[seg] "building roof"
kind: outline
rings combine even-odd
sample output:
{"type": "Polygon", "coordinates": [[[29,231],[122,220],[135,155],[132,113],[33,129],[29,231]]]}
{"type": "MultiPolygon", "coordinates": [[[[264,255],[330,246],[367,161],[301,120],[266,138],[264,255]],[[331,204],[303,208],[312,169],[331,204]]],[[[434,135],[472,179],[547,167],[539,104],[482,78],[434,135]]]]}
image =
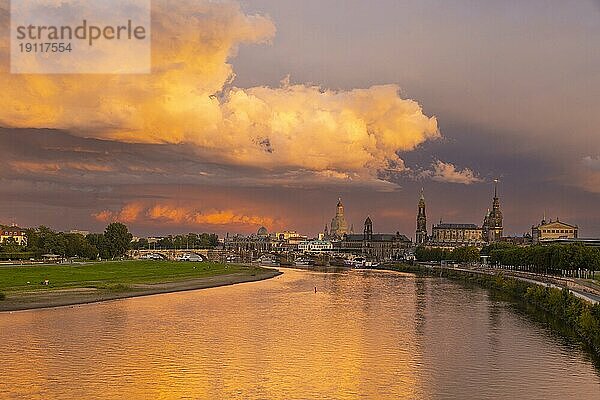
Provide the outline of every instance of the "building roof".
{"type": "Polygon", "coordinates": [[[12,227],[3,227],[1,230],[2,235],[5,236],[20,236],[25,234],[24,230],[20,228],[15,226],[10,226],[12,227]]]}
{"type": "Polygon", "coordinates": [[[534,228],[541,228],[556,227],[560,227],[577,228],[577,226],[565,223],[561,221],[557,220],[556,221],[552,221],[540,224],[534,228]]]}
{"type": "Polygon", "coordinates": [[[434,230],[435,228],[446,229],[481,229],[478,225],[474,224],[450,223],[441,223],[433,226],[434,230]]]}
{"type": "Polygon", "coordinates": [[[328,245],[326,244],[331,244],[332,242],[328,240],[322,240],[313,239],[309,240],[305,240],[302,242],[300,243],[305,244],[323,244],[328,245]]]}

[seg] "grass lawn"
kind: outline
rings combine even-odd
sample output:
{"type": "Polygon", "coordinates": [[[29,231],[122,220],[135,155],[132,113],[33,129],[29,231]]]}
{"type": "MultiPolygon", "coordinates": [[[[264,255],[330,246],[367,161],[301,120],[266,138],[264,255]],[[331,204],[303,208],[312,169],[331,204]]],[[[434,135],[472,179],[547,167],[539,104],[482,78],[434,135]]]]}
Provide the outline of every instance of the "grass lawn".
{"type": "Polygon", "coordinates": [[[0,267],[0,292],[6,293],[27,290],[49,290],[61,288],[96,288],[120,290],[126,289],[129,284],[159,283],[172,282],[236,273],[255,274],[265,270],[257,267],[246,267],[229,264],[141,260],[135,261],[103,262],[66,265],[20,266],[0,267]],[[47,279],[51,285],[45,286],[39,283],[47,279]]]}

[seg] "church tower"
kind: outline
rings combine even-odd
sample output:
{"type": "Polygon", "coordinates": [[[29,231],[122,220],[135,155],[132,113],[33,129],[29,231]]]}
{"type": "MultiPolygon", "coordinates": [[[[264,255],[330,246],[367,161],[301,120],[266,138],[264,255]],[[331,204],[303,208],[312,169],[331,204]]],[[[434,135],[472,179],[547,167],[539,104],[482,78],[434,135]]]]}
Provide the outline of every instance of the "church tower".
{"type": "Polygon", "coordinates": [[[417,218],[416,233],[415,242],[417,246],[427,243],[427,228],[426,207],[423,188],[421,190],[421,194],[420,199],[418,205],[418,211],[417,218]]]}
{"type": "Polygon", "coordinates": [[[492,206],[492,210],[488,212],[487,216],[484,220],[483,233],[484,231],[484,238],[489,243],[500,241],[503,235],[503,216],[501,211],[500,206],[497,189],[498,183],[498,179],[494,179],[494,196],[492,206]]]}
{"type": "Polygon", "coordinates": [[[341,198],[339,198],[336,208],[336,215],[332,220],[330,226],[330,237],[335,238],[341,239],[344,235],[348,233],[348,225],[344,213],[344,207],[341,198]]]}
{"type": "Polygon", "coordinates": [[[363,240],[366,241],[372,241],[373,235],[372,221],[371,221],[370,217],[367,217],[364,224],[363,240]]]}

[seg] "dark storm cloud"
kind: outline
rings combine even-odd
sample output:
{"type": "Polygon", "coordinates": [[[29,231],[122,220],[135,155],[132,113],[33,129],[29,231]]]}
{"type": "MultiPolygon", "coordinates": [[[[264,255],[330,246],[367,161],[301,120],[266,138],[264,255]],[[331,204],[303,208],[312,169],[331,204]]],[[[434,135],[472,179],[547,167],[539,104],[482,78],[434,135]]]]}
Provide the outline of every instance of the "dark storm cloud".
{"type": "MultiPolygon", "coordinates": [[[[84,138],[79,135],[72,135],[65,131],[41,129],[16,129],[0,128],[0,153],[7,167],[1,172],[5,178],[61,183],[67,182],[74,187],[116,186],[122,184],[208,184],[216,186],[268,187],[275,186],[286,186],[303,188],[320,187],[325,184],[334,186],[347,184],[352,175],[339,177],[335,175],[296,168],[280,167],[260,168],[202,161],[205,157],[201,148],[186,145],[140,144],[84,138]]],[[[376,183],[357,180],[349,183],[359,186],[363,184],[376,189],[388,190],[391,185],[384,182],[376,183]]]]}
{"type": "Polygon", "coordinates": [[[446,124],[443,130],[445,140],[426,144],[414,152],[405,156],[407,166],[413,167],[430,163],[433,155],[442,159],[460,160],[463,164],[471,166],[483,176],[487,183],[468,187],[453,187],[449,185],[431,185],[426,182],[422,183],[428,188],[429,198],[432,202],[429,214],[437,220],[451,210],[463,221],[478,222],[468,218],[478,208],[484,211],[490,206],[491,182],[496,178],[500,179],[500,192],[505,218],[506,232],[519,234],[528,230],[532,224],[537,224],[544,214],[579,225],[583,236],[595,236],[600,234],[600,216],[596,210],[600,196],[590,191],[584,183],[572,178],[587,176],[584,165],[594,158],[583,160],[562,149],[550,153],[540,148],[530,148],[515,140],[506,140],[514,137],[513,133],[491,128],[487,129],[466,124],[446,124]]]}
{"type": "MultiPolygon", "coordinates": [[[[92,216],[105,212],[118,217],[124,208],[134,205],[147,213],[161,206],[165,214],[192,213],[208,210],[214,215],[218,212],[230,211],[234,222],[245,216],[269,216],[275,228],[282,228],[284,223],[312,232],[319,229],[330,213],[328,205],[341,193],[349,195],[355,190],[373,193],[377,190],[389,191],[391,185],[382,181],[379,187],[370,182],[361,190],[361,183],[349,185],[336,182],[336,177],[323,176],[321,181],[310,171],[271,168],[267,169],[240,167],[203,162],[196,147],[181,145],[134,144],[85,138],[57,130],[17,129],[0,128],[0,155],[5,163],[0,176],[0,215],[7,224],[12,217],[24,225],[47,224],[62,229],[77,227],[100,229],[106,221],[96,220],[92,216]],[[324,205],[322,211],[306,205],[305,196],[316,197],[315,201],[324,205]],[[243,210],[246,214],[235,214],[234,210],[243,210]]],[[[144,232],[198,228],[222,231],[229,229],[254,230],[250,223],[243,226],[211,226],[198,217],[193,221],[180,219],[167,226],[156,221],[145,221],[142,214],[139,219],[130,222],[144,232]]]]}
{"type": "MultiPolygon", "coordinates": [[[[493,175],[500,175],[507,162],[502,157],[513,152],[526,158],[555,159],[547,168],[559,170],[556,175],[566,184],[577,182],[580,169],[570,168],[573,161],[600,154],[600,115],[597,111],[600,94],[600,53],[597,39],[600,34],[600,11],[597,1],[564,2],[559,0],[482,2],[465,1],[443,2],[431,0],[409,1],[382,0],[367,2],[356,0],[323,2],[307,0],[300,3],[271,0],[246,0],[247,8],[268,10],[274,21],[286,21],[278,25],[278,36],[272,47],[242,49],[234,62],[238,82],[244,85],[276,81],[289,72],[294,80],[319,82],[330,87],[367,86],[380,82],[397,82],[406,95],[416,99],[437,117],[442,134],[477,153],[489,153],[488,165],[494,160],[493,175]],[[452,127],[466,128],[462,134],[452,127]]],[[[437,155],[438,159],[475,170],[480,169],[466,160],[470,155],[464,150],[465,159],[437,155]]],[[[441,150],[448,141],[423,144],[428,148],[441,150]]],[[[589,184],[580,184],[579,188],[592,189],[589,184]]]]}
{"type": "MultiPolygon", "coordinates": [[[[312,174],[299,171],[244,168],[200,162],[194,149],[188,146],[135,144],[83,138],[63,131],[0,129],[0,155],[6,165],[1,174],[0,212],[6,220],[13,217],[27,225],[46,224],[66,229],[76,226],[91,229],[101,229],[105,221],[97,221],[91,216],[105,210],[117,214],[130,204],[144,207],[145,212],[157,204],[170,206],[169,212],[203,209],[244,209],[249,214],[273,218],[273,229],[291,227],[309,233],[316,233],[330,220],[337,197],[343,196],[349,219],[359,232],[366,216],[371,215],[377,230],[410,234],[414,229],[414,212],[420,187],[425,186],[430,224],[439,220],[479,223],[491,202],[491,179],[501,177],[500,191],[505,217],[505,226],[508,233],[523,233],[544,214],[580,224],[584,235],[593,235],[600,230],[600,222],[594,213],[597,197],[591,197],[580,189],[565,186],[553,178],[559,171],[552,159],[511,150],[511,145],[502,144],[501,134],[496,144],[463,138],[471,135],[467,126],[447,127],[445,140],[423,146],[413,153],[402,154],[410,168],[427,167],[436,157],[463,162],[476,168],[488,181],[467,186],[420,180],[405,174],[395,176],[397,185],[391,190],[377,191],[371,186],[318,183],[312,174]]],[[[254,226],[192,224],[181,219],[167,225],[144,220],[143,215],[131,224],[136,232],[142,233],[182,231],[200,229],[222,232],[254,230],[254,226]]]]}
{"type": "MultiPolygon", "coordinates": [[[[76,227],[100,229],[104,223],[91,215],[105,211],[107,218],[128,217],[137,233],[162,233],[200,229],[215,231],[253,231],[258,223],[271,223],[270,229],[290,228],[314,234],[331,219],[338,196],[343,198],[350,221],[359,232],[367,215],[372,216],[375,231],[400,232],[412,236],[419,190],[425,186],[429,223],[440,221],[481,223],[486,210],[491,205],[492,179],[499,178],[506,233],[524,233],[545,214],[579,225],[582,236],[600,236],[599,113],[600,85],[598,44],[600,13],[597,2],[533,1],[529,2],[415,1],[323,1],[283,2],[279,0],[249,0],[242,3],[248,11],[269,14],[278,30],[271,46],[242,47],[232,64],[237,76],[235,84],[242,88],[270,85],[279,88],[280,80],[290,72],[293,82],[316,82],[326,88],[352,88],[392,82],[403,88],[401,94],[417,99],[428,115],[436,115],[443,138],[420,143],[415,151],[399,151],[397,155],[407,166],[380,170],[375,181],[343,168],[316,171],[296,163],[270,163],[262,168],[250,162],[241,166],[221,161],[201,146],[177,144],[136,144],[85,138],[87,132],[0,129],[0,154],[5,164],[0,174],[0,223],[15,218],[24,225],[48,224],[62,229],[76,227]],[[438,161],[454,168],[438,172],[439,181],[447,171],[455,183],[471,173],[470,185],[431,181],[438,161]]],[[[333,129],[324,146],[342,166],[351,155],[339,149],[338,133],[333,129]]],[[[260,135],[255,142],[265,156],[278,155],[279,148],[270,135],[260,135]]],[[[303,162],[308,141],[293,141],[302,144],[294,154],[303,162]]],[[[313,135],[316,143],[324,142],[319,135],[313,135]]],[[[187,114],[173,122],[187,121],[187,114]]],[[[308,96],[323,94],[321,88],[308,96]]],[[[235,142],[225,150],[235,150],[235,142]]]]}

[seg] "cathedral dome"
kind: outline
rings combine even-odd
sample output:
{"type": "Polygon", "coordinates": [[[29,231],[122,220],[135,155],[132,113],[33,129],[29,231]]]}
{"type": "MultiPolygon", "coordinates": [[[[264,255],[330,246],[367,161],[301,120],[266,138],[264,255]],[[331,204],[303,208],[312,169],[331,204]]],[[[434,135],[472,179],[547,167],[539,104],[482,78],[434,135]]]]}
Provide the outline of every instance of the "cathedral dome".
{"type": "Polygon", "coordinates": [[[257,234],[259,236],[268,236],[268,230],[263,226],[262,226],[258,229],[257,234]]]}

